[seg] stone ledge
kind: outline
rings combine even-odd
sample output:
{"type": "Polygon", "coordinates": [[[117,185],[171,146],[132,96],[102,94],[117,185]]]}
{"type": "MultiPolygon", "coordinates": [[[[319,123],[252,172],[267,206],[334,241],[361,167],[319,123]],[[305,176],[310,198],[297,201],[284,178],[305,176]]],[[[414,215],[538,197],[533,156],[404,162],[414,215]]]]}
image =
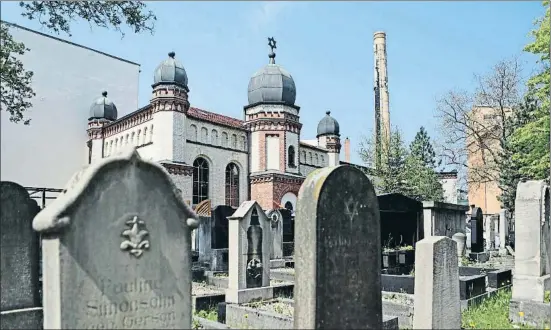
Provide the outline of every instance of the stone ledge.
{"type": "Polygon", "coordinates": [[[551,307],[549,303],[530,301],[511,300],[509,308],[509,319],[514,323],[525,323],[535,327],[543,329],[545,324],[549,326],[551,315],[551,307]],[[523,317],[518,314],[521,312],[525,313],[523,317]]]}

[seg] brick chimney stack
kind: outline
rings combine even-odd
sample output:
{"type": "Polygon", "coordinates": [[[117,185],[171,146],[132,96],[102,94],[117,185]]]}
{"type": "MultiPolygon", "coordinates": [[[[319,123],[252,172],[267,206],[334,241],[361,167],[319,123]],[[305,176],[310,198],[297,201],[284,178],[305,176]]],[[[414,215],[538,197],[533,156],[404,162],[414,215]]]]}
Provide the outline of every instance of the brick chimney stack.
{"type": "Polygon", "coordinates": [[[345,158],[345,162],[350,163],[350,140],[347,136],[344,142],[344,148],[345,158]]]}

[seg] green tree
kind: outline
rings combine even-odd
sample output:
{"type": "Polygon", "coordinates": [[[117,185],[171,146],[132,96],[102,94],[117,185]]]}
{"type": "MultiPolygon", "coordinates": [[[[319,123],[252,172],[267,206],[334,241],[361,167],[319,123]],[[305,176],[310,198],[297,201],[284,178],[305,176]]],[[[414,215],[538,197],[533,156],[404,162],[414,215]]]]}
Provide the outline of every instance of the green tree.
{"type": "Polygon", "coordinates": [[[535,28],[531,33],[533,40],[523,49],[540,57],[540,71],[528,80],[529,95],[537,100],[539,105],[534,118],[514,131],[510,141],[512,147],[515,151],[512,156],[513,160],[518,163],[518,169],[521,175],[527,179],[544,179],[549,177],[549,172],[550,148],[549,144],[550,134],[550,89],[551,71],[549,51],[551,46],[550,29],[551,22],[550,17],[549,1],[544,1],[545,13],[543,17],[535,21],[535,28]]]}
{"type": "Polygon", "coordinates": [[[419,201],[442,201],[444,192],[437,174],[432,167],[431,167],[421,158],[411,153],[406,159],[405,169],[406,173],[406,195],[419,201]]]}
{"type": "Polygon", "coordinates": [[[436,159],[436,155],[432,144],[428,135],[424,127],[422,125],[419,130],[416,134],[414,139],[410,145],[410,151],[411,155],[421,160],[424,165],[429,168],[434,169],[437,165],[436,159]]]}
{"type": "MultiPolygon", "coordinates": [[[[153,32],[154,28],[155,15],[150,11],[146,10],[146,5],[141,1],[33,1],[31,2],[20,2],[23,16],[31,20],[37,19],[43,26],[56,33],[64,32],[70,36],[70,23],[79,20],[85,20],[91,25],[113,29],[120,32],[124,36],[122,29],[123,24],[129,27],[137,34],[144,31],[153,32]]],[[[32,72],[26,70],[18,57],[30,50],[24,44],[13,39],[10,33],[8,24],[1,22],[0,27],[1,44],[0,57],[1,109],[10,113],[10,121],[17,123],[22,121],[26,125],[30,124],[30,119],[25,117],[25,111],[32,106],[31,98],[36,95],[32,88],[32,72]]]]}
{"type": "MultiPolygon", "coordinates": [[[[381,166],[375,167],[376,158],[374,138],[364,139],[360,146],[360,156],[370,169],[367,174],[373,177],[373,182],[376,188],[379,193],[400,193],[420,201],[425,200],[435,200],[439,201],[443,199],[443,190],[436,173],[430,165],[430,158],[423,158],[423,153],[418,152],[424,148],[415,148],[415,152],[411,152],[407,149],[400,130],[395,128],[391,131],[389,144],[383,144],[381,150],[381,166]]],[[[425,131],[424,136],[428,137],[425,131]]]]}
{"type": "Polygon", "coordinates": [[[374,177],[373,183],[376,189],[379,193],[406,193],[405,184],[406,180],[405,175],[405,164],[408,153],[400,131],[396,128],[391,131],[389,142],[382,145],[381,150],[381,162],[380,166],[375,166],[376,162],[376,148],[374,135],[370,138],[364,138],[360,145],[360,156],[369,169],[367,174],[374,177]]]}
{"type": "Polygon", "coordinates": [[[523,147],[515,142],[513,133],[521,127],[533,121],[538,108],[532,98],[526,97],[524,102],[515,107],[511,116],[507,118],[506,125],[506,131],[507,138],[504,143],[500,158],[499,167],[499,187],[501,190],[501,194],[498,198],[502,204],[503,208],[507,209],[513,215],[516,193],[516,189],[519,182],[524,176],[521,170],[521,163],[518,156],[523,154],[523,147]]]}

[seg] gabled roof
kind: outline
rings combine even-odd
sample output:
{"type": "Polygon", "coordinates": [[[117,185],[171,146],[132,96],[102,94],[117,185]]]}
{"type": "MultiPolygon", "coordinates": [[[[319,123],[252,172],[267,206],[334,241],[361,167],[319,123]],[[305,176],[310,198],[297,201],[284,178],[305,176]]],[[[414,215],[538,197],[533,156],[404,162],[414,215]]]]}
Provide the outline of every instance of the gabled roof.
{"type": "Polygon", "coordinates": [[[264,213],[261,208],[256,201],[252,200],[250,201],[246,201],[242,203],[232,216],[228,217],[229,220],[238,220],[244,218],[252,209],[258,205],[258,207],[262,211],[258,213],[264,213]]]}
{"type": "Polygon", "coordinates": [[[187,114],[190,117],[201,120],[238,129],[246,130],[243,125],[245,121],[231,117],[211,112],[201,109],[193,107],[190,107],[187,114]]]}

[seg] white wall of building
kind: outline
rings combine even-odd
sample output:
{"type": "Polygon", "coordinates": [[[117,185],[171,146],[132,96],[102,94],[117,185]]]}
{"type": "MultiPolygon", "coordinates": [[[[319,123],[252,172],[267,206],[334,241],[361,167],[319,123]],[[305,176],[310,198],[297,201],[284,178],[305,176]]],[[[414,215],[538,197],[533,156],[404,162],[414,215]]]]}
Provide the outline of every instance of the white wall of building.
{"type": "Polygon", "coordinates": [[[117,105],[119,117],[136,110],[138,106],[138,95],[139,65],[70,43],[19,27],[14,26],[9,29],[15,40],[22,42],[31,50],[21,57],[26,69],[34,72],[32,86],[36,95],[32,100],[33,106],[26,114],[32,119],[30,126],[9,122],[9,114],[5,111],[1,111],[1,180],[16,182],[24,186],[59,188],[64,187],[72,175],[88,162],[88,153],[86,145],[87,137],[86,131],[90,106],[92,102],[101,96],[102,91],[108,91],[108,97],[117,105]]]}

